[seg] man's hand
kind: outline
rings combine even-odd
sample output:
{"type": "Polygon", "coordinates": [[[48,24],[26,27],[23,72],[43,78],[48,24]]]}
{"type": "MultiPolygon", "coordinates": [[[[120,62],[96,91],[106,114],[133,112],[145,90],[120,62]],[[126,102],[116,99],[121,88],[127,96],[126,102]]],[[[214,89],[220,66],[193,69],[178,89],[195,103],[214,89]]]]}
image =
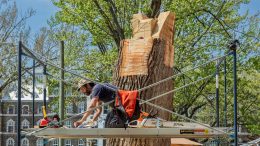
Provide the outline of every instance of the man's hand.
{"type": "Polygon", "coordinates": [[[77,127],[83,123],[80,119],[79,121],[74,122],[74,127],[77,127]]]}
{"type": "MultiPolygon", "coordinates": [[[[96,106],[99,102],[99,101],[98,97],[93,98],[95,97],[93,97],[91,100],[86,112],[84,113],[83,117],[79,120],[75,122],[74,121],[74,126],[77,127],[83,123],[93,111],[92,108],[95,108],[96,106]]],[[[98,116],[95,114],[94,116],[94,120],[97,119],[98,116]]]]}
{"type": "Polygon", "coordinates": [[[94,120],[89,120],[87,123],[87,125],[91,126],[95,126],[96,124],[94,120]]]}

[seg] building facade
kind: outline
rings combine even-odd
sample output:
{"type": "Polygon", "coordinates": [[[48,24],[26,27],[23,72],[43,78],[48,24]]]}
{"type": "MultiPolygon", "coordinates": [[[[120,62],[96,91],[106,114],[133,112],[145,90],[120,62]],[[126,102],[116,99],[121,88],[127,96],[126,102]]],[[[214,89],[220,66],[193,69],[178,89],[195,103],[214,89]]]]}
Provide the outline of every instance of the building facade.
{"type": "MultiPolygon", "coordinates": [[[[17,138],[17,111],[17,101],[7,100],[1,100],[0,105],[0,143],[1,146],[15,146],[17,138]]],[[[32,105],[32,101],[25,100],[27,101],[22,101],[21,120],[21,129],[32,128],[35,126],[39,125],[39,121],[43,118],[42,109],[43,101],[35,101],[34,116],[34,121],[33,123],[32,105]]],[[[105,140],[99,139],[64,139],[64,146],[101,146],[105,145],[105,140]]],[[[24,137],[22,136],[21,142],[22,146],[41,146],[45,143],[46,146],[58,146],[58,140],[56,139],[48,141],[43,139],[32,136],[28,136],[24,137]]],[[[65,111],[68,118],[77,114],[72,111],[77,111],[77,113],[81,113],[85,111],[86,107],[86,101],[81,102],[75,106],[68,105],[65,111]]],[[[102,114],[99,122],[98,123],[98,127],[101,128],[103,127],[105,116],[106,118],[107,108],[105,107],[102,114]]],[[[72,128],[73,122],[79,119],[80,117],[74,118],[65,122],[64,121],[64,126],[69,127],[67,128],[72,128]]],[[[50,115],[54,115],[50,107],[47,113],[50,115]]],[[[51,101],[51,97],[47,102],[47,105],[51,101]]]]}
{"type": "MultiPolygon", "coordinates": [[[[0,99],[0,146],[15,146],[17,142],[17,115],[18,111],[17,106],[17,86],[14,84],[2,93],[0,99]]],[[[43,102],[43,95],[42,90],[44,86],[40,81],[44,78],[41,73],[36,72],[36,76],[35,95],[34,109],[33,110],[32,89],[32,85],[22,85],[26,90],[22,89],[22,103],[20,111],[21,111],[21,127],[23,132],[23,129],[32,128],[39,125],[39,121],[43,118],[42,110],[43,102]],[[34,121],[33,118],[33,112],[34,114],[34,121]]],[[[40,138],[33,136],[22,136],[21,143],[22,146],[58,146],[58,139],[44,140],[40,138]]],[[[77,103],[72,103],[66,102],[65,114],[67,118],[74,116],[76,114],[81,113],[85,111],[90,100],[86,96],[82,99],[84,100],[77,103]]],[[[105,140],[101,139],[64,139],[64,146],[101,146],[105,145],[105,140]]],[[[58,96],[58,87],[51,95],[47,93],[48,96],[46,100],[47,106],[47,114],[49,118],[52,118],[52,115],[54,115],[58,108],[57,103],[51,101],[57,101],[58,96]]],[[[99,128],[103,127],[106,115],[108,108],[104,106],[103,111],[100,119],[98,123],[99,128]]],[[[73,127],[73,122],[81,118],[80,116],[76,118],[70,119],[64,122],[64,126],[71,128],[73,127]]],[[[72,95],[72,90],[67,90],[65,94],[65,98],[72,95]]],[[[93,115],[89,117],[91,119],[93,115]]]]}

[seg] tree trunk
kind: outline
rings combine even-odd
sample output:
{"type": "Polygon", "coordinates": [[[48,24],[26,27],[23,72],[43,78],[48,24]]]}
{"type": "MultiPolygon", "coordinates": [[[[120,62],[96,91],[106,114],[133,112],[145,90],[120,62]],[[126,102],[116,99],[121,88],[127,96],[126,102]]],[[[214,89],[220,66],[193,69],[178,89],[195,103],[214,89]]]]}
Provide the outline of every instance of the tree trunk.
{"type": "MultiPolygon", "coordinates": [[[[135,75],[121,76],[119,71],[121,66],[123,54],[122,52],[122,48],[120,49],[118,62],[114,76],[115,85],[116,85],[121,89],[126,90],[130,90],[139,89],[146,86],[159,81],[173,75],[173,70],[171,66],[165,64],[165,57],[168,53],[165,46],[167,46],[164,40],[160,39],[152,39],[152,47],[150,52],[148,56],[147,65],[148,71],[146,75],[135,75]]],[[[107,140],[107,146],[155,146],[159,145],[166,146],[170,146],[170,138],[111,138],[107,140]]],[[[173,81],[169,80],[158,85],[141,92],[139,98],[146,100],[171,90],[173,90],[173,81]]],[[[173,94],[169,94],[165,96],[160,98],[151,102],[168,109],[171,110],[173,109],[173,94]]],[[[152,109],[154,111],[158,111],[158,117],[167,120],[171,120],[171,114],[167,112],[157,109],[148,105],[142,105],[142,111],[148,112],[152,109]]]]}

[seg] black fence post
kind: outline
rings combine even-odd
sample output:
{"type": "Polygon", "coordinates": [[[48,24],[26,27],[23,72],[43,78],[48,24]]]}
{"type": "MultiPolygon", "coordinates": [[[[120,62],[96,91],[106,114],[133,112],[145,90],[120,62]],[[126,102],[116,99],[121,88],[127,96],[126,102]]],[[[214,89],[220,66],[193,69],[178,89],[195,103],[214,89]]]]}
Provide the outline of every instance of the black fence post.
{"type": "Polygon", "coordinates": [[[44,82],[43,80],[44,84],[43,87],[44,85],[43,90],[43,95],[44,105],[47,112],[47,107],[46,98],[47,94],[46,96],[47,92],[46,88],[47,84],[47,76],[46,65],[43,66],[43,70],[44,80],[43,78],[44,82]]]}
{"type": "Polygon", "coordinates": [[[21,144],[21,99],[22,95],[21,90],[22,80],[21,75],[22,77],[22,68],[21,70],[22,66],[22,43],[23,42],[19,41],[18,50],[18,94],[17,101],[18,99],[17,108],[17,146],[20,146],[21,144]]]}
{"type": "Polygon", "coordinates": [[[234,83],[233,88],[234,104],[234,145],[237,146],[238,144],[238,136],[237,119],[237,65],[236,67],[237,63],[237,55],[236,57],[237,44],[239,44],[239,41],[237,40],[235,40],[231,42],[229,46],[229,49],[233,51],[233,77],[234,83]]]}
{"type": "Polygon", "coordinates": [[[32,111],[32,125],[34,129],[35,117],[35,60],[33,60],[33,84],[32,82],[33,86],[32,94],[33,92],[32,99],[33,97],[32,111]]]}
{"type": "Polygon", "coordinates": [[[224,60],[224,127],[227,127],[227,86],[226,71],[226,57],[224,60]]]}

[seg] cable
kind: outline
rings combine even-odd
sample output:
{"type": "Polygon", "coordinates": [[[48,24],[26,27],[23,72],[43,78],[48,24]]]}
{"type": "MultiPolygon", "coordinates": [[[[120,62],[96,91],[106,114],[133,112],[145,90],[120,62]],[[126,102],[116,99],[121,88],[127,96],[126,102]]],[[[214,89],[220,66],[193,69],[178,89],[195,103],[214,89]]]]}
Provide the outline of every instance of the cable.
{"type": "Polygon", "coordinates": [[[46,75],[47,75],[57,80],[62,81],[65,83],[69,84],[73,86],[76,86],[76,84],[70,82],[59,78],[54,76],[47,72],[46,75]]]}
{"type": "Polygon", "coordinates": [[[177,91],[184,88],[194,84],[201,81],[209,78],[214,76],[216,74],[211,74],[213,75],[210,75],[198,80],[185,85],[175,89],[162,94],[149,99],[144,102],[143,102],[139,104],[143,104],[151,101],[164,96],[177,91]]]}
{"type": "MultiPolygon", "coordinates": [[[[58,66],[54,64],[49,62],[50,60],[45,57],[44,57],[33,51],[23,46],[25,50],[26,49],[29,53],[30,51],[30,54],[36,54],[34,55],[34,59],[35,59],[41,62],[45,62],[45,64],[47,64],[51,66],[55,67],[59,69],[69,73],[73,75],[81,78],[92,82],[98,84],[103,85],[103,84],[97,81],[95,81],[91,79],[85,77],[71,71],[72,70],[67,70],[58,66]],[[45,61],[42,61],[42,59],[37,58],[35,55],[41,56],[40,57],[45,59],[45,61]]],[[[117,89],[115,89],[109,86],[106,86],[109,88],[114,91],[117,91],[117,89]]]]}
{"type": "MultiPolygon", "coordinates": [[[[183,72],[181,72],[177,74],[164,79],[157,82],[149,85],[145,87],[141,88],[137,90],[139,92],[155,86],[161,83],[169,80],[177,76],[179,76],[185,73],[198,68],[202,66],[204,66],[212,62],[217,60],[222,59],[231,54],[233,52],[230,52],[225,55],[220,57],[215,58],[207,62],[200,65],[194,67],[183,72]]],[[[28,49],[29,48],[26,48],[29,52],[37,55],[45,59],[45,63],[62,70],[66,72],[71,73],[71,74],[87,80],[93,82],[97,84],[99,84],[103,85],[103,84],[97,81],[95,81],[91,79],[84,77],[73,72],[69,70],[67,70],[56,65],[49,62],[50,60],[45,57],[44,57],[33,51],[28,49]]],[[[107,86],[109,88],[113,90],[114,91],[115,91],[117,90],[111,87],[107,86]]],[[[41,59],[37,58],[37,60],[41,60],[42,61],[41,59]]]]}
{"type": "MultiPolygon", "coordinates": [[[[204,126],[213,130],[223,133],[227,135],[229,135],[229,134],[221,130],[219,130],[215,128],[209,126],[205,124],[192,119],[184,116],[172,111],[157,105],[149,102],[146,103],[149,104],[149,105],[157,108],[158,109],[160,109],[168,112],[174,115],[178,116],[182,118],[193,122],[204,126]]],[[[140,101],[146,102],[145,101],[145,100],[140,99],[140,101]]]]}
{"type": "MultiPolygon", "coordinates": [[[[114,102],[114,100],[107,102],[103,104],[99,105],[94,108],[92,108],[84,112],[76,114],[76,115],[70,117],[65,119],[58,122],[58,124],[64,123],[66,121],[74,118],[81,115],[85,114],[86,112],[90,112],[95,110],[101,107],[106,106],[114,102]]],[[[48,128],[52,127],[50,126],[46,126],[46,127],[33,131],[25,134],[25,136],[30,136],[35,133],[45,130],[48,128]]]]}
{"type": "MultiPolygon", "coordinates": [[[[150,105],[153,103],[150,103],[150,101],[160,97],[166,95],[170,93],[172,93],[176,91],[186,87],[200,81],[211,77],[215,75],[214,74],[212,75],[211,75],[196,81],[191,83],[184,86],[171,91],[155,97],[145,101],[146,100],[139,99],[137,100],[144,101],[140,104],[142,104],[146,103],[150,105]]],[[[97,107],[93,108],[89,110],[75,115],[71,117],[65,119],[59,122],[60,123],[62,123],[70,119],[74,118],[87,112],[92,111],[100,107],[102,107],[110,104],[115,101],[113,99],[112,101],[105,103],[97,107]]],[[[46,128],[41,129],[37,131],[34,131],[30,133],[28,133],[28,135],[44,130],[48,128],[49,127],[51,126],[47,126],[46,128]]],[[[191,121],[193,120],[191,119],[186,117],[176,113],[175,114],[182,117],[185,117],[185,118],[190,120],[191,121]]],[[[196,121],[196,123],[200,124],[204,126],[206,125],[202,123],[196,121]]],[[[212,127],[208,126],[206,127],[210,127],[210,128],[212,127]]],[[[172,112],[171,110],[170,114],[172,112]]],[[[213,128],[212,128],[213,130],[215,129],[213,128]]],[[[152,106],[154,106],[153,104],[152,106]]],[[[193,121],[195,121],[194,119],[193,121]]],[[[222,132],[221,130],[220,132],[222,132]]]]}
{"type": "MultiPolygon", "coordinates": [[[[48,61],[47,63],[48,59],[46,59],[45,63],[60,69],[70,73],[74,75],[90,81],[100,84],[100,83],[97,82],[90,79],[88,79],[69,70],[67,70],[49,62],[48,61]]],[[[113,100],[109,102],[108,102],[96,107],[82,113],[77,114],[69,118],[63,120],[58,123],[63,123],[63,122],[76,117],[90,111],[92,111],[100,107],[102,107],[106,105],[108,105],[113,102],[115,101],[113,100]]],[[[221,57],[219,57],[201,65],[195,67],[187,71],[193,70],[201,66],[209,63],[216,60],[216,59],[220,59],[225,57],[229,55],[229,53],[221,57]]],[[[168,80],[172,78],[174,76],[167,78],[161,81],[155,83],[146,87],[138,90],[141,91],[145,89],[149,88],[166,80],[168,80]]],[[[205,126],[205,124],[201,123],[186,117],[178,114],[169,110],[165,110],[171,113],[174,113],[179,116],[183,118],[189,119],[189,120],[205,126]]],[[[150,101],[144,101],[146,100],[138,99],[148,104],[158,108],[159,106],[156,105],[149,102],[150,101]]],[[[28,134],[29,135],[30,135],[37,132],[44,130],[50,127],[51,126],[48,126],[39,130],[34,131],[28,134]]],[[[32,51],[27,48],[26,48],[30,53],[31,54],[39,54],[32,51]]],[[[35,59],[43,61],[35,56],[34,55],[35,59]]],[[[188,72],[186,71],[176,75],[184,74],[182,73],[188,72]]],[[[204,78],[203,79],[211,77],[212,75],[204,78]]],[[[208,128],[215,129],[208,126],[206,125],[206,127],[210,127],[208,128]]],[[[109,87],[115,91],[116,89],[109,87]]],[[[196,82],[203,80],[201,79],[196,82]]],[[[43,57],[40,55],[42,58],[46,58],[44,57],[43,57]]],[[[156,98],[151,98],[153,99],[151,100],[155,99],[156,98]]],[[[166,93],[164,94],[168,94],[170,93],[166,93]]],[[[222,131],[221,131],[219,132],[224,132],[222,131]]],[[[155,97],[158,98],[160,97],[155,97]]],[[[172,90],[171,92],[173,92],[172,90]]],[[[218,129],[217,131],[219,131],[218,129]]]]}
{"type": "Polygon", "coordinates": [[[33,54],[31,50],[30,52],[30,49],[29,49],[25,46],[22,44],[22,48],[23,48],[28,52],[26,53],[30,53],[28,54],[23,53],[23,55],[31,57],[31,58],[36,60],[42,65],[44,65],[44,61],[43,61],[39,59],[34,55],[37,53],[34,52],[33,54]]]}
{"type": "Polygon", "coordinates": [[[179,72],[179,73],[164,79],[149,85],[145,87],[141,88],[138,90],[139,92],[155,86],[160,84],[161,83],[169,80],[181,75],[185,74],[185,73],[190,71],[193,70],[194,70],[202,66],[204,66],[214,61],[225,58],[225,57],[230,55],[232,52],[230,52],[225,55],[224,56],[215,58],[207,62],[200,65],[198,65],[190,69],[186,70],[182,72],[179,72]]]}
{"type": "Polygon", "coordinates": [[[228,25],[227,24],[224,20],[222,20],[224,24],[225,25],[230,29],[234,31],[235,32],[239,33],[245,36],[253,38],[259,41],[260,39],[258,37],[251,35],[247,34],[236,29],[231,27],[228,25]]]}

